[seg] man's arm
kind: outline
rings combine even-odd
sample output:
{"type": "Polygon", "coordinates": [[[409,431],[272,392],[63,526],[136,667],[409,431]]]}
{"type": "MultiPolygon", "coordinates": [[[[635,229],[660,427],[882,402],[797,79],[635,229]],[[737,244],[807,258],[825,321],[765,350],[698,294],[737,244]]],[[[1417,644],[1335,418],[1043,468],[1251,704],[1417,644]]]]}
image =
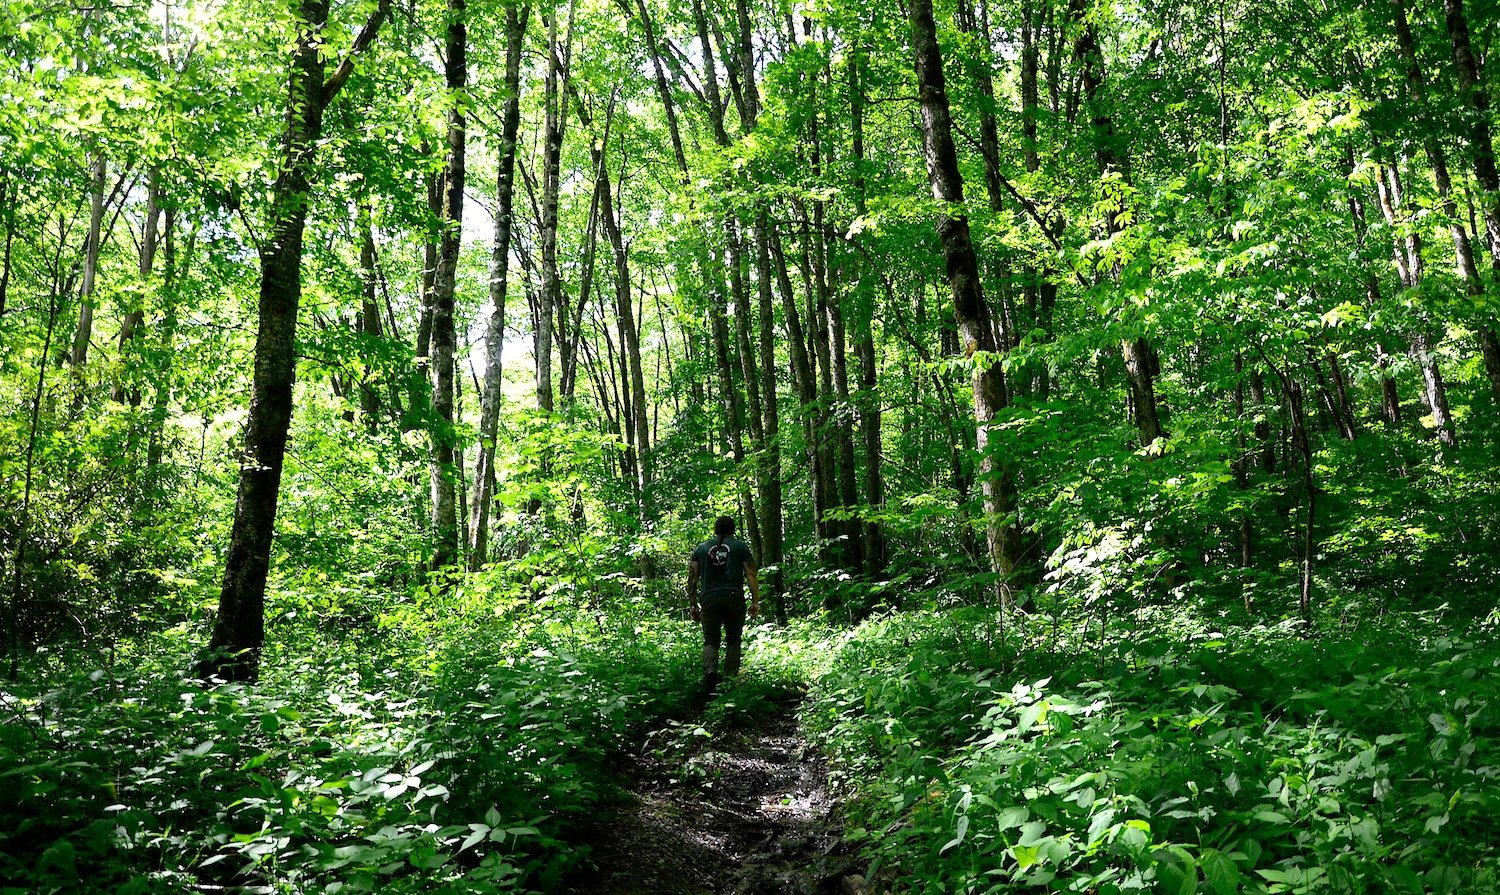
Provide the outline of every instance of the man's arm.
{"type": "Polygon", "coordinates": [[[746,579],[752,595],[752,602],[748,613],[751,618],[757,618],[760,612],[760,591],[758,581],[757,569],[753,562],[747,562],[745,568],[746,579]]]}
{"type": "Polygon", "coordinates": [[[699,565],[696,559],[690,559],[687,586],[687,594],[689,602],[689,613],[691,618],[696,621],[700,619],[701,613],[698,596],[698,581],[700,572],[699,565]]]}

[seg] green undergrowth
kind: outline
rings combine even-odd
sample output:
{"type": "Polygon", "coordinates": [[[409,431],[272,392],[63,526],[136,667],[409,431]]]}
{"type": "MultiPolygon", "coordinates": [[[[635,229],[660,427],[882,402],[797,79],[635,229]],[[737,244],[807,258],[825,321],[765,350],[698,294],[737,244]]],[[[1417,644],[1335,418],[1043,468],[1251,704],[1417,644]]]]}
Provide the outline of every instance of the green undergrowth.
{"type": "Polygon", "coordinates": [[[258,684],[205,688],[181,676],[191,658],[172,646],[198,637],[174,631],[103,668],[53,669],[45,690],[0,690],[0,893],[187,893],[219,888],[244,893],[495,893],[547,891],[585,854],[569,843],[576,824],[609,796],[607,757],[623,743],[692,709],[700,642],[693,628],[635,601],[608,610],[510,604],[505,610],[473,611],[440,621],[384,620],[371,630],[337,633],[328,626],[275,627],[258,684]]]}
{"type": "Polygon", "coordinates": [[[843,630],[812,620],[747,628],[744,674],[701,699],[698,630],[649,596],[575,591],[568,601],[487,591],[481,579],[448,592],[409,595],[374,612],[275,613],[259,683],[206,688],[181,676],[202,633],[178,630],[124,647],[107,663],[62,654],[0,695],[0,894],[25,893],[519,893],[555,891],[588,854],[579,844],[585,824],[619,797],[611,755],[640,745],[692,776],[696,757],[798,705],[803,729],[827,756],[852,843],[864,853],[878,891],[922,894],[1021,891],[1215,893],[1485,893],[1500,890],[1499,652],[1490,626],[1392,614],[1307,634],[1299,625],[1223,626],[1175,609],[1123,615],[1108,629],[1025,615],[1002,627],[995,613],[977,608],[899,613],[843,630]]]}
{"type": "Polygon", "coordinates": [[[740,676],[722,681],[713,699],[697,700],[687,711],[664,718],[640,740],[641,750],[661,763],[674,778],[695,780],[711,790],[714,759],[745,737],[794,716],[813,678],[825,663],[828,628],[816,621],[796,620],[787,629],[765,624],[745,628],[744,659],[740,676]]]}
{"type": "Polygon", "coordinates": [[[803,707],[803,724],[828,753],[847,812],[848,836],[870,859],[873,878],[896,893],[951,893],[1031,891],[1209,893],[1492,893],[1500,888],[1500,651],[1485,624],[1458,635],[1410,617],[1389,617],[1377,626],[1304,635],[1299,626],[1213,629],[1189,620],[1173,626],[1158,620],[1074,639],[1047,619],[1023,618],[1002,638],[993,612],[961,610],[878,619],[836,637],[830,661],[803,707]],[[1170,638],[1138,632],[1182,630],[1170,638]]]}

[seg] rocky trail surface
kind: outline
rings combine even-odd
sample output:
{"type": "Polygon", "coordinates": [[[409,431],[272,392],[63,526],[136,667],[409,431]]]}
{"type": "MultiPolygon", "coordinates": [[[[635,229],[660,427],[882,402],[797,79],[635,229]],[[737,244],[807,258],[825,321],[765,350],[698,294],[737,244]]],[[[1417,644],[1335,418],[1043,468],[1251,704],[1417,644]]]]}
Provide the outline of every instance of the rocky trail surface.
{"type": "Polygon", "coordinates": [[[571,882],[574,893],[601,895],[856,895],[865,891],[852,852],[846,852],[826,784],[825,769],[795,727],[794,705],[779,705],[773,714],[710,736],[694,721],[669,724],[619,760],[621,795],[618,806],[599,815],[589,832],[590,866],[571,882]]]}

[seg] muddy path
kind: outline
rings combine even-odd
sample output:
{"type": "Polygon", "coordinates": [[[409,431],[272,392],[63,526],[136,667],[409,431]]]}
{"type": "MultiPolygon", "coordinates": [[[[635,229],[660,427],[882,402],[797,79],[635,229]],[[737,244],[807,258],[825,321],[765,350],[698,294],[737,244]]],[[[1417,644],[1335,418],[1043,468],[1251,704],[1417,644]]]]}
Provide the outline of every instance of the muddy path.
{"type": "Polygon", "coordinates": [[[616,762],[621,797],[590,824],[586,838],[591,856],[569,888],[579,895],[811,895],[863,892],[854,857],[844,848],[826,784],[825,769],[796,729],[794,702],[776,706],[772,714],[709,737],[695,720],[668,723],[616,762]]]}

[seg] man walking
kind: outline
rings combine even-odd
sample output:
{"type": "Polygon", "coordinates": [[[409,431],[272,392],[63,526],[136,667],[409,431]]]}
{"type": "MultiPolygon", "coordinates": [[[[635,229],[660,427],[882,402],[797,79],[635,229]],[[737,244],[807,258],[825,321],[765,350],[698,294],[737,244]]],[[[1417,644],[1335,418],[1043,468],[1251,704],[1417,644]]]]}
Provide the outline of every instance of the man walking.
{"type": "Polygon", "coordinates": [[[748,544],[734,537],[736,521],[730,516],[720,516],[714,524],[714,538],[701,543],[691,554],[687,589],[693,620],[702,622],[704,634],[703,666],[705,695],[712,696],[719,680],[718,657],[722,634],[726,649],[724,673],[731,678],[738,673],[741,659],[741,637],[746,615],[744,587],[748,583],[752,598],[748,613],[750,618],[758,617],[760,610],[760,597],[755,558],[748,544]]]}

